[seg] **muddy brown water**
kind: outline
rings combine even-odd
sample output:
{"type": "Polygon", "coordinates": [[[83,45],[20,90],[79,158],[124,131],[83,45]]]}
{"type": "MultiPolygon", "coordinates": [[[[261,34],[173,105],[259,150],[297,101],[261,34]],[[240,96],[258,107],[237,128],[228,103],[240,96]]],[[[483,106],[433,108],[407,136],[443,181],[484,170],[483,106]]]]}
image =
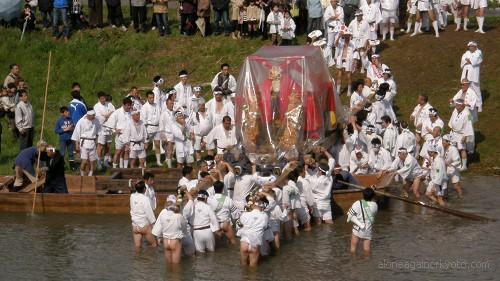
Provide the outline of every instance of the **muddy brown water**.
{"type": "MultiPolygon", "coordinates": [[[[0,280],[473,280],[499,280],[500,250],[500,222],[475,222],[392,200],[388,209],[380,211],[376,219],[372,258],[352,257],[348,252],[351,227],[344,223],[344,217],[338,219],[334,226],[316,226],[311,233],[303,233],[289,242],[284,242],[280,253],[264,259],[257,270],[240,268],[238,247],[220,246],[215,253],[184,259],[179,267],[175,269],[165,267],[162,252],[158,249],[145,249],[137,255],[133,249],[128,216],[48,215],[33,215],[5,213],[0,214],[0,280]]],[[[500,219],[499,177],[469,177],[465,179],[466,199],[462,201],[452,199],[451,207],[500,219]]]]}

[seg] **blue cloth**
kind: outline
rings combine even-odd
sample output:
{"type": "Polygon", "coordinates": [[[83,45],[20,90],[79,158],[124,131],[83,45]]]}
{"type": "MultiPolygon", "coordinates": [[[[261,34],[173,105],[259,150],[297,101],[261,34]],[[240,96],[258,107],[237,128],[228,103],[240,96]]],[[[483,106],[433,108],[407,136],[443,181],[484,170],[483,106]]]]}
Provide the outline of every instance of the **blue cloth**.
{"type": "Polygon", "coordinates": [[[29,147],[24,149],[19,153],[14,162],[14,165],[20,167],[28,172],[33,175],[35,174],[34,167],[33,165],[35,164],[38,158],[38,152],[36,147],[29,147]]]}
{"type": "Polygon", "coordinates": [[[68,2],[68,0],[54,0],[53,5],[53,7],[58,9],[67,8],[69,7],[68,2]]]}
{"type": "Polygon", "coordinates": [[[321,4],[320,0],[307,0],[307,4],[308,16],[310,18],[321,18],[323,13],[321,4]]]}
{"type": "Polygon", "coordinates": [[[85,104],[80,101],[79,100],[73,99],[68,106],[70,114],[73,124],[75,124],[76,125],[81,118],[86,115],[87,111],[85,104]]]}
{"type": "Polygon", "coordinates": [[[64,142],[68,140],[71,140],[72,132],[74,131],[64,131],[65,128],[72,127],[76,127],[71,118],[60,117],[57,121],[55,127],[55,133],[59,135],[59,138],[60,142],[64,142]]]}

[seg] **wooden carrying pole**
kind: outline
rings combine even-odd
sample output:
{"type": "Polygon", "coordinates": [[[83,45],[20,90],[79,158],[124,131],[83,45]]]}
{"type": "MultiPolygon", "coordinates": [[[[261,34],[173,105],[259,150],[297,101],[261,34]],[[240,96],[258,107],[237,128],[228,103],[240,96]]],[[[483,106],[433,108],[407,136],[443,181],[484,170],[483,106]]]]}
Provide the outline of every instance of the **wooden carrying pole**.
{"type": "MultiPolygon", "coordinates": [[[[412,200],[408,198],[390,193],[385,192],[374,189],[376,194],[399,200],[408,203],[432,209],[450,214],[456,216],[466,218],[473,220],[484,221],[496,221],[496,219],[489,218],[471,213],[461,211],[437,205],[433,205],[420,201],[412,200]]],[[[361,186],[342,181],[338,181],[347,185],[357,189],[362,190],[366,188],[366,187],[361,186]]]]}
{"type": "MultiPolygon", "coordinates": [[[[48,65],[46,81],[44,97],[44,101],[42,115],[42,121],[41,126],[40,137],[39,142],[43,140],[44,129],[46,110],[47,102],[48,88],[50,76],[51,62],[51,51],[49,51],[48,65]]],[[[32,214],[33,214],[35,210],[36,200],[37,191],[38,175],[40,164],[40,159],[41,155],[40,150],[38,153],[36,169],[35,182],[35,186],[33,198],[32,209],[32,214]]],[[[38,148],[38,142],[37,144],[37,150],[38,148]]]]}

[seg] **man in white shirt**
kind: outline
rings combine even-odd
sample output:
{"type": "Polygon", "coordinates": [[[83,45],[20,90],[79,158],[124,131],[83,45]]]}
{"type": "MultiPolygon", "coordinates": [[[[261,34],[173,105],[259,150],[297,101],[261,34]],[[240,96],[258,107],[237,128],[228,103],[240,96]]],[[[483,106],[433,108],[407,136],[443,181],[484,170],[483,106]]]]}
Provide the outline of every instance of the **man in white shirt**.
{"type": "Polygon", "coordinates": [[[473,117],[473,121],[474,123],[478,121],[477,98],[476,93],[469,87],[470,83],[468,80],[464,79],[461,83],[461,88],[449,102],[450,106],[454,106],[454,100],[456,100],[460,99],[464,100],[464,103],[471,113],[473,117]]]}
{"type": "Polygon", "coordinates": [[[352,37],[352,32],[348,29],[344,29],[346,30],[340,32],[336,39],[335,44],[335,58],[337,71],[336,90],[340,94],[341,83],[343,74],[347,75],[347,83],[348,85],[347,96],[351,96],[351,75],[354,69],[354,59],[356,47],[355,46],[351,39],[352,37]]]}
{"type": "Polygon", "coordinates": [[[172,124],[175,122],[174,118],[174,103],[175,95],[170,95],[166,102],[165,110],[163,110],[160,116],[159,125],[159,130],[161,135],[161,139],[165,147],[165,151],[166,157],[165,162],[168,168],[172,168],[172,158],[174,143],[173,137],[171,129],[172,124]]]}
{"type": "Polygon", "coordinates": [[[212,91],[214,91],[216,87],[220,87],[222,90],[223,94],[226,98],[230,96],[232,93],[236,92],[237,84],[237,82],[234,76],[230,73],[230,69],[229,64],[225,63],[223,63],[220,68],[220,72],[217,73],[213,79],[211,83],[211,87],[212,91]]]}
{"type": "Polygon", "coordinates": [[[462,70],[461,80],[467,79],[470,83],[470,87],[475,91],[477,98],[477,102],[478,112],[482,112],[482,97],[480,85],[480,69],[483,59],[482,55],[482,51],[478,49],[478,44],[474,41],[468,42],[468,50],[462,56],[460,65],[462,70]]]}
{"type": "Polygon", "coordinates": [[[113,159],[113,168],[117,168],[118,166],[121,168],[128,168],[128,162],[129,154],[126,150],[127,141],[126,141],[124,133],[125,128],[129,123],[131,119],[130,114],[132,107],[132,101],[128,98],[124,98],[122,101],[123,106],[114,111],[108,119],[103,126],[108,128],[114,131],[115,135],[115,153],[113,159]]]}
{"type": "Polygon", "coordinates": [[[365,103],[365,99],[362,94],[363,89],[364,85],[363,81],[359,80],[354,82],[353,87],[354,85],[354,91],[351,96],[350,99],[350,109],[352,113],[355,113],[363,109],[365,103]]]}
{"type": "Polygon", "coordinates": [[[161,110],[160,105],[154,102],[154,98],[155,94],[150,90],[146,95],[147,102],[143,106],[141,110],[141,118],[146,127],[148,135],[148,140],[153,141],[157,165],[161,167],[162,166],[161,159],[161,152],[160,141],[161,137],[159,125],[161,110]]]}
{"type": "Polygon", "coordinates": [[[388,151],[389,151],[392,157],[395,157],[396,153],[395,146],[396,148],[396,140],[398,135],[398,131],[397,130],[392,123],[392,119],[388,116],[384,116],[381,118],[382,122],[382,126],[384,129],[383,137],[382,142],[384,148],[388,151]]]}
{"type": "Polygon", "coordinates": [[[422,94],[418,96],[417,103],[410,117],[414,124],[415,128],[416,144],[417,146],[415,151],[420,151],[420,147],[422,143],[421,133],[422,131],[422,124],[426,122],[429,117],[429,111],[432,107],[428,102],[428,97],[422,94]]]}
{"type": "Polygon", "coordinates": [[[369,152],[368,157],[368,162],[370,169],[370,173],[377,173],[383,170],[389,169],[392,163],[393,159],[389,151],[382,147],[382,145],[379,139],[376,138],[371,141],[372,148],[369,152]]]}
{"type": "Polygon", "coordinates": [[[363,13],[361,10],[357,10],[355,13],[356,18],[350,22],[348,27],[351,31],[353,35],[352,40],[355,46],[355,51],[354,58],[357,65],[356,69],[361,68],[362,73],[364,73],[364,69],[361,63],[361,59],[365,54],[368,41],[370,34],[370,29],[369,25],[366,20],[363,19],[363,13]]]}
{"type": "Polygon", "coordinates": [[[414,133],[409,130],[409,126],[407,122],[405,121],[401,121],[400,124],[400,132],[396,140],[396,151],[399,151],[400,148],[404,148],[408,151],[407,152],[413,155],[417,154],[416,153],[416,138],[414,133]]]}
{"type": "Polygon", "coordinates": [[[340,26],[344,24],[344,12],[342,7],[338,4],[338,0],[330,0],[330,5],[325,9],[323,17],[324,22],[327,27],[327,47],[330,51],[333,47],[340,28],[340,26]]]}
{"type": "MultiPolygon", "coordinates": [[[[444,158],[446,166],[447,178],[453,185],[456,191],[459,198],[463,198],[462,190],[460,182],[460,172],[462,161],[461,163],[460,153],[454,143],[453,139],[451,135],[448,134],[443,136],[442,141],[443,146],[444,150],[444,158]]],[[[446,190],[446,186],[442,189],[446,190]]]]}
{"type": "Polygon", "coordinates": [[[144,194],[149,198],[151,207],[155,212],[157,205],[157,201],[155,192],[154,187],[155,182],[154,181],[154,174],[153,174],[149,172],[145,172],[143,176],[143,179],[145,183],[146,189],[144,194]]]}
{"type": "Polygon", "coordinates": [[[439,153],[436,146],[430,145],[427,150],[431,164],[429,176],[430,180],[426,190],[426,196],[432,201],[439,204],[439,205],[444,206],[445,204],[443,200],[444,191],[444,187],[446,187],[447,177],[445,161],[439,153]]]}
{"type": "MultiPolygon", "coordinates": [[[[406,187],[410,184],[414,195],[417,200],[420,198],[420,194],[419,190],[421,179],[423,175],[422,169],[415,158],[410,154],[409,155],[405,148],[400,148],[398,151],[398,155],[393,162],[388,170],[382,171],[382,175],[391,172],[396,172],[401,178],[404,182],[404,186],[406,187]]],[[[405,196],[408,196],[408,192],[404,188],[403,192],[405,196]]]]}
{"type": "Polygon", "coordinates": [[[319,224],[323,221],[327,224],[333,224],[331,206],[331,191],[333,182],[332,173],[335,165],[335,161],[331,155],[325,149],[321,148],[320,151],[323,154],[328,157],[328,164],[323,164],[323,163],[318,166],[318,170],[317,175],[313,177],[309,177],[314,198],[316,203],[315,207],[313,211],[313,216],[317,224],[319,224]]]}
{"type": "MultiPolygon", "coordinates": [[[[178,105],[184,109],[186,109],[188,104],[188,100],[190,100],[193,94],[192,87],[190,83],[189,85],[188,78],[188,73],[186,70],[182,70],[179,72],[179,76],[180,82],[174,86],[175,91],[176,90],[177,94],[177,98],[179,103],[178,105]]],[[[177,110],[177,108],[174,109],[177,110]]]]}
{"type": "Polygon", "coordinates": [[[82,117],[76,125],[71,138],[75,143],[76,151],[80,153],[81,162],[80,171],[81,176],[84,176],[86,172],[88,176],[92,176],[95,166],[95,161],[97,160],[96,147],[97,137],[101,127],[99,123],[96,119],[94,110],[89,110],[83,119],[82,117]]]}
{"type": "Polygon", "coordinates": [[[106,93],[102,92],[98,92],[98,102],[94,106],[94,110],[96,114],[96,118],[101,126],[101,130],[99,133],[97,140],[97,168],[101,169],[103,157],[104,157],[104,165],[109,167],[111,165],[110,146],[112,139],[112,130],[104,126],[103,126],[108,119],[115,110],[115,108],[112,103],[107,101],[107,97],[106,93]]]}
{"type": "Polygon", "coordinates": [[[206,104],[206,108],[207,112],[211,115],[213,124],[213,128],[214,127],[221,124],[222,120],[225,116],[230,116],[232,120],[235,116],[231,116],[231,111],[228,105],[228,101],[224,101],[222,89],[220,87],[216,87],[213,92],[213,98],[209,100],[206,104]]]}
{"type": "Polygon", "coordinates": [[[191,166],[194,161],[193,153],[194,153],[193,145],[194,137],[194,133],[186,122],[183,112],[177,111],[175,114],[175,122],[171,126],[171,130],[175,147],[177,167],[180,168],[184,166],[184,165],[191,166]]]}
{"type": "Polygon", "coordinates": [[[152,90],[154,94],[154,103],[157,104],[161,105],[165,103],[166,99],[166,95],[163,93],[162,88],[161,88],[164,83],[164,79],[160,76],[158,75],[153,78],[153,90],[152,90]]]}
{"type": "Polygon", "coordinates": [[[444,123],[440,117],[439,117],[437,109],[433,108],[431,108],[427,111],[429,112],[428,118],[422,123],[421,132],[422,140],[427,141],[433,138],[432,133],[433,135],[434,128],[437,127],[444,128],[444,123]]]}
{"type": "Polygon", "coordinates": [[[380,0],[382,20],[382,40],[386,39],[388,28],[390,35],[390,40],[393,41],[394,39],[394,31],[395,25],[398,20],[398,16],[399,0],[380,0]]]}
{"type": "Polygon", "coordinates": [[[33,108],[28,98],[29,97],[28,93],[24,90],[20,90],[18,94],[19,96],[19,101],[15,109],[15,121],[16,127],[19,132],[20,146],[20,151],[26,148],[33,146],[34,124],[34,113],[33,108]]]}
{"type": "Polygon", "coordinates": [[[208,194],[206,190],[199,190],[196,203],[195,201],[193,211],[189,219],[189,222],[193,229],[193,238],[195,246],[197,252],[202,253],[206,251],[213,252],[215,249],[215,240],[214,233],[216,233],[219,237],[221,233],[220,227],[215,214],[211,207],[207,204],[208,194]]]}
{"type": "Polygon", "coordinates": [[[235,234],[234,233],[231,222],[231,219],[235,220],[239,218],[241,212],[234,205],[232,199],[227,196],[223,194],[224,188],[224,183],[220,181],[213,182],[213,187],[215,192],[215,196],[209,196],[207,202],[215,213],[218,222],[222,231],[231,244],[236,244],[235,234]]]}
{"type": "Polygon", "coordinates": [[[376,54],[372,54],[371,59],[371,61],[367,61],[365,67],[367,71],[367,75],[366,75],[373,83],[373,81],[377,81],[382,78],[383,78],[383,73],[386,69],[390,69],[387,65],[383,64],[381,60],[380,55],[376,54]]]}
{"type": "Polygon", "coordinates": [[[200,162],[202,151],[207,150],[206,144],[204,141],[206,137],[212,129],[213,124],[211,115],[206,111],[206,107],[204,103],[199,103],[197,112],[192,112],[188,120],[188,124],[193,128],[195,138],[194,142],[195,160],[200,162]]]}
{"type": "Polygon", "coordinates": [[[361,147],[357,146],[351,153],[350,158],[350,165],[349,172],[353,174],[368,174],[370,168],[369,165],[369,157],[367,153],[363,151],[361,147]]]}
{"type": "Polygon", "coordinates": [[[146,190],[146,186],[144,182],[140,180],[135,186],[136,192],[132,193],[130,197],[130,212],[132,223],[132,230],[135,248],[137,252],[141,249],[142,239],[144,236],[153,248],[157,246],[156,240],[152,234],[152,227],[156,220],[153,210],[151,207],[149,198],[144,194],[146,190]]]}
{"type": "MultiPolygon", "coordinates": [[[[380,6],[378,2],[371,0],[367,0],[365,4],[360,6],[360,8],[363,12],[364,19],[368,22],[370,29],[370,34],[369,39],[372,40],[376,40],[377,38],[377,31],[379,23],[382,21],[382,17],[380,9],[380,6]]],[[[372,53],[375,53],[376,47],[372,45],[372,53]]],[[[373,80],[371,76],[368,77],[373,80]]]]}
{"type": "Polygon", "coordinates": [[[125,149],[129,154],[129,158],[131,161],[131,168],[136,168],[136,159],[139,159],[139,168],[145,168],[146,153],[148,142],[148,135],[146,127],[144,123],[140,118],[140,111],[135,110],[131,112],[131,119],[128,124],[129,125],[124,128],[123,132],[125,143],[126,141],[125,149]]]}
{"type": "Polygon", "coordinates": [[[455,108],[449,121],[448,125],[452,131],[450,133],[453,139],[457,143],[457,147],[461,154],[462,162],[462,166],[461,171],[465,170],[467,166],[467,154],[474,154],[474,132],[472,120],[472,115],[468,109],[465,105],[462,99],[455,100],[455,108]]]}
{"type": "Polygon", "coordinates": [[[225,150],[235,146],[237,143],[236,135],[234,126],[231,123],[232,121],[230,116],[224,116],[222,124],[215,126],[210,132],[207,136],[205,143],[209,145],[209,149],[216,148],[217,154],[223,154],[225,150]]]}
{"type": "Polygon", "coordinates": [[[378,84],[380,89],[386,87],[386,94],[384,99],[389,102],[391,106],[393,105],[393,101],[395,97],[397,94],[397,86],[392,76],[391,70],[387,67],[383,72],[383,77],[379,79],[378,80],[378,84]],[[388,85],[383,86],[381,85],[386,84],[388,85]]]}

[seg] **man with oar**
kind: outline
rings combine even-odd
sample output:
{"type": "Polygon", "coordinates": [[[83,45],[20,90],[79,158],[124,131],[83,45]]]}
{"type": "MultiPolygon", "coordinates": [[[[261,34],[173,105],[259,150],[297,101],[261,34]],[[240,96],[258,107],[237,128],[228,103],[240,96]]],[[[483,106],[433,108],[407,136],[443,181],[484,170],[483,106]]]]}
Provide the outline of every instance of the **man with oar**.
{"type": "MultiPolygon", "coordinates": [[[[419,190],[421,179],[423,172],[420,166],[417,161],[412,155],[407,152],[406,148],[402,147],[398,149],[398,156],[393,162],[390,168],[386,170],[381,170],[379,177],[391,172],[396,172],[402,179],[404,183],[404,187],[408,186],[410,183],[414,195],[417,200],[420,198],[420,194],[419,190]]],[[[408,197],[408,192],[403,187],[403,196],[408,197]]]]}

